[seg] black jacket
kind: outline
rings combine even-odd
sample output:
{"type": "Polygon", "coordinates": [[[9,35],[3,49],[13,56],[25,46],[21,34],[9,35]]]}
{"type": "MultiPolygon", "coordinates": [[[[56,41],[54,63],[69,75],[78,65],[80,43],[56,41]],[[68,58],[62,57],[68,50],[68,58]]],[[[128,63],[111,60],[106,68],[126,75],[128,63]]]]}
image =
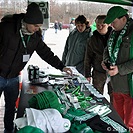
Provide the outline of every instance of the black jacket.
{"type": "Polygon", "coordinates": [[[111,26],[110,28],[109,26],[108,31],[105,35],[101,35],[96,29],[93,33],[93,34],[89,40],[88,43],[86,52],[84,64],[85,66],[85,76],[86,78],[91,77],[91,70],[92,66],[94,71],[95,70],[102,73],[106,73],[105,69],[104,71],[101,65],[101,63],[103,60],[103,54],[104,50],[107,45],[107,41],[109,37],[110,33],[112,30],[111,26]]]}
{"type": "MultiPolygon", "coordinates": [[[[25,14],[15,14],[12,16],[6,17],[1,20],[0,27],[0,76],[1,76],[5,78],[12,78],[18,76],[19,72],[23,69],[27,62],[23,62],[23,56],[25,53],[25,48],[24,48],[20,34],[21,22],[24,17],[25,14]]],[[[26,47],[28,54],[31,56],[34,51],[36,51],[39,56],[48,63],[54,67],[58,69],[62,70],[64,66],[63,64],[58,57],[54,55],[54,54],[51,50],[42,40],[42,36],[40,31],[38,31],[32,35],[31,36],[29,41],[26,47]]],[[[24,39],[27,40],[28,35],[26,35],[25,34],[24,39]]]]}

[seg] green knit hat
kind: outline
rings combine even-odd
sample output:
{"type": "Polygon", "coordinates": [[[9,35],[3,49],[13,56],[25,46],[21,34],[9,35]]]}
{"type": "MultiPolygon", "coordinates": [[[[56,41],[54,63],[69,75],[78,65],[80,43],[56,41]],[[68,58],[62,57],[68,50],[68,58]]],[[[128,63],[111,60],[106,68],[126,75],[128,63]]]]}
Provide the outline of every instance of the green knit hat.
{"type": "Polygon", "coordinates": [[[115,19],[123,16],[126,15],[128,10],[125,9],[119,6],[115,6],[111,8],[110,8],[108,12],[107,11],[107,15],[104,21],[104,23],[108,24],[112,23],[115,19]]]}
{"type": "Polygon", "coordinates": [[[18,131],[16,132],[19,133],[44,133],[41,129],[34,127],[30,126],[26,126],[22,128],[18,131]]]}
{"type": "Polygon", "coordinates": [[[31,108],[39,109],[43,110],[41,109],[52,108],[57,109],[60,113],[61,111],[61,106],[63,106],[59,103],[57,95],[52,91],[44,91],[40,93],[39,93],[34,96],[28,101],[29,105],[31,108]]]}

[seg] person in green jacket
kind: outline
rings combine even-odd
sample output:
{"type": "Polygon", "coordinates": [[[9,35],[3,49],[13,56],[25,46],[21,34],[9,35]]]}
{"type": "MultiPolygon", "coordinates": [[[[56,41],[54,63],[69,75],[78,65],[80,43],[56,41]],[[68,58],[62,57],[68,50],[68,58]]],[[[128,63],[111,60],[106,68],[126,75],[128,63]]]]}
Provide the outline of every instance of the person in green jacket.
{"type": "Polygon", "coordinates": [[[96,27],[96,22],[93,22],[91,26],[90,24],[90,26],[93,33],[97,28],[96,27]]]}
{"type": "Polygon", "coordinates": [[[113,105],[116,110],[124,122],[126,126],[130,129],[131,133],[133,133],[133,84],[133,52],[133,21],[128,15],[127,10],[119,6],[115,6],[111,8],[110,8],[108,12],[107,11],[107,16],[104,21],[104,23],[111,24],[114,30],[112,32],[108,40],[107,46],[105,49],[103,57],[103,61],[102,65],[104,69],[108,72],[113,90],[113,105]],[[106,63],[109,64],[107,68],[106,63]]]}
{"type": "Polygon", "coordinates": [[[84,60],[85,54],[87,43],[87,41],[90,37],[92,33],[91,34],[91,29],[92,28],[88,27],[88,23],[87,19],[84,15],[80,15],[75,19],[75,23],[76,27],[69,35],[66,41],[65,47],[64,50],[62,57],[62,63],[63,61],[64,65],[69,66],[75,66],[78,71],[79,72],[84,75],[84,60]]]}

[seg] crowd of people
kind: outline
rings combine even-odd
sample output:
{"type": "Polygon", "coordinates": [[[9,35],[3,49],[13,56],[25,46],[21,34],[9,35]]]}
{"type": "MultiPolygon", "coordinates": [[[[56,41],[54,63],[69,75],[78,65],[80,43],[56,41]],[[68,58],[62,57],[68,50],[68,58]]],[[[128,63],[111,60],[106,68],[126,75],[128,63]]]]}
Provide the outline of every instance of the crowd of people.
{"type": "MultiPolygon", "coordinates": [[[[0,96],[4,91],[5,103],[4,126],[4,133],[13,133],[14,129],[13,122],[15,111],[15,103],[17,99],[19,90],[18,91],[19,82],[19,78],[18,80],[19,73],[24,67],[29,60],[33,52],[36,51],[41,58],[52,66],[71,75],[72,75],[72,70],[66,66],[75,66],[78,71],[83,75],[84,75],[89,82],[92,82],[93,86],[103,94],[105,82],[108,84],[108,92],[110,96],[110,102],[114,107],[126,125],[131,131],[133,133],[133,75],[132,77],[133,71],[133,20],[129,16],[127,10],[120,6],[115,6],[111,7],[105,15],[98,15],[95,20],[96,30],[92,30],[88,20],[84,15],[79,15],[75,18],[72,18],[70,24],[69,35],[67,38],[62,57],[62,61],[58,58],[44,42],[42,36],[41,27],[43,23],[43,18],[42,13],[39,8],[37,4],[33,2],[29,5],[28,5],[26,13],[14,14],[10,16],[6,16],[2,18],[0,25],[0,96]]],[[[54,26],[56,35],[58,30],[58,29],[62,30],[62,23],[56,20],[54,26]]]]}
{"type": "Polygon", "coordinates": [[[132,42],[133,34],[132,25],[133,27],[133,21],[128,14],[128,10],[120,6],[115,6],[110,8],[106,15],[98,15],[95,20],[96,29],[92,28],[88,23],[87,18],[83,15],[79,15],[76,19],[71,20],[69,32],[69,36],[67,38],[65,46],[62,57],[62,62],[67,66],[75,66],[78,71],[85,76],[88,81],[93,84],[93,85],[100,93],[104,94],[104,87],[107,83],[108,92],[110,99],[110,104],[112,104],[124,122],[127,127],[129,128],[131,133],[133,133],[133,75],[132,77],[133,71],[133,46],[132,42]]]}

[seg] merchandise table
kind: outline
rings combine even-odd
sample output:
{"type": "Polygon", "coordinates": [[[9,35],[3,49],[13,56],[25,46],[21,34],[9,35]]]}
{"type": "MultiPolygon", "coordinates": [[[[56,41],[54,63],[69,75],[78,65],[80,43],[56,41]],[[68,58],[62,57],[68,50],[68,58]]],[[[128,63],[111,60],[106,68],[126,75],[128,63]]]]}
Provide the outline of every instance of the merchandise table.
{"type": "MultiPolygon", "coordinates": [[[[47,83],[48,82],[41,84],[34,84],[30,83],[28,79],[28,75],[27,70],[24,70],[23,73],[22,87],[20,97],[19,106],[18,106],[16,118],[18,118],[23,117],[25,109],[29,107],[28,101],[34,96],[39,93],[45,91],[49,91],[47,90],[53,91],[53,86],[47,83]]],[[[89,91],[89,89],[87,89],[82,91],[84,92],[86,96],[91,96],[93,97],[92,103],[91,101],[91,105],[93,105],[97,104],[102,105],[102,104],[108,106],[111,111],[111,112],[107,114],[107,116],[121,125],[126,129],[128,128],[124,125],[124,123],[120,117],[112,106],[106,99],[107,98],[101,97],[98,98],[93,95],[93,96],[92,95],[89,91]]],[[[90,88],[93,85],[89,85],[90,88]]]]}

